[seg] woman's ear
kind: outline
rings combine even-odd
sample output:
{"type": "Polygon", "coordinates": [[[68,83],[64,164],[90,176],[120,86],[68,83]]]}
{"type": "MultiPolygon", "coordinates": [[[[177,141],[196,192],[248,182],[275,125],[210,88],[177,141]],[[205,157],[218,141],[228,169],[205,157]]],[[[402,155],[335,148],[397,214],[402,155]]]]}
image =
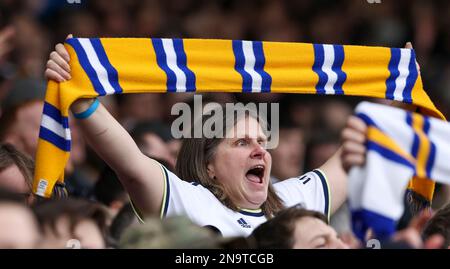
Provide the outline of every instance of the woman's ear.
{"type": "Polygon", "coordinates": [[[207,166],[207,170],[208,176],[210,179],[215,179],[215,173],[213,165],[209,163],[207,166]]]}

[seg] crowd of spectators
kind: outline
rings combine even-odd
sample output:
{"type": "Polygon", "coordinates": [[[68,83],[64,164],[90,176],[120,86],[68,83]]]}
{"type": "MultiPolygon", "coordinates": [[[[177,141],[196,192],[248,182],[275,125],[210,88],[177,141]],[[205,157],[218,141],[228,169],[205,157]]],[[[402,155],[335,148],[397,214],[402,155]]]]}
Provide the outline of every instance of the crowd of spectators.
{"type": "MultiPolygon", "coordinates": [[[[146,222],[146,226],[128,232],[126,227],[139,227],[127,195],[113,171],[87,146],[75,120],[71,120],[72,140],[71,157],[65,171],[66,187],[71,200],[37,201],[31,194],[32,177],[46,83],[44,73],[49,53],[69,34],[79,37],[163,37],[240,39],[291,42],[326,43],[403,47],[407,41],[411,41],[416,52],[425,89],[437,106],[446,116],[450,115],[450,61],[450,37],[447,30],[450,26],[450,3],[444,0],[430,1],[383,1],[378,4],[371,4],[367,1],[301,0],[260,0],[248,1],[226,0],[98,0],[94,1],[28,0],[0,0],[0,247],[9,248],[63,248],[70,239],[77,238],[85,248],[126,247],[279,247],[273,242],[258,242],[258,234],[248,240],[223,240],[212,231],[184,225],[184,219],[168,219],[163,223],[153,220],[146,222]],[[191,243],[196,239],[205,242],[205,238],[216,238],[206,245],[191,243]],[[20,236],[13,238],[14,230],[21,230],[20,236]],[[142,241],[135,238],[143,236],[154,238],[142,241]],[[167,243],[168,238],[180,238],[174,243],[167,243]],[[187,227],[183,233],[180,226],[187,227]]],[[[338,98],[285,94],[250,95],[246,94],[217,93],[203,95],[209,100],[221,103],[234,102],[276,102],[280,104],[280,145],[271,152],[273,159],[272,178],[276,180],[300,175],[323,164],[340,146],[340,133],[359,98],[338,98]]],[[[170,109],[177,102],[191,102],[193,94],[140,94],[104,97],[100,100],[133,137],[141,151],[165,164],[167,168],[175,167],[180,141],[172,138],[170,131],[171,120],[170,109]]],[[[404,239],[409,247],[439,247],[443,240],[449,240],[448,230],[448,209],[441,209],[447,219],[428,229],[427,237],[417,239],[431,215],[419,216],[403,223],[395,243],[404,239]],[[447,238],[433,238],[434,232],[447,234],[447,238]]],[[[347,247],[362,247],[352,238],[347,207],[343,206],[330,223],[311,213],[289,213],[295,218],[309,218],[328,228],[330,236],[341,235],[347,247]]],[[[441,208],[450,201],[450,191],[447,187],[438,185],[433,205],[434,209],[441,208]]],[[[285,232],[288,236],[294,230],[290,225],[285,232]]],[[[291,243],[280,247],[294,247],[295,241],[291,243]]],[[[261,227],[260,233],[269,228],[261,227]]]]}

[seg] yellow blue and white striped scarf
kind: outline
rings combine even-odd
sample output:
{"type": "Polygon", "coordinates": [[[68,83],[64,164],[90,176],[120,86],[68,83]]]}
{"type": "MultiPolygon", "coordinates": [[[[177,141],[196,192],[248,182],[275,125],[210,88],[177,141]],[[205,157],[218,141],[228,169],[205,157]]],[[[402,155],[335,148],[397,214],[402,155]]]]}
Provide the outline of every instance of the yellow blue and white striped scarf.
{"type": "Polygon", "coordinates": [[[33,191],[40,196],[49,197],[56,182],[63,182],[65,164],[69,157],[71,141],[68,119],[70,105],[78,98],[128,93],[203,92],[214,92],[291,93],[365,96],[395,100],[416,105],[425,113],[437,117],[443,117],[423,90],[421,79],[416,68],[414,51],[410,49],[293,43],[228,40],[137,38],[73,38],[66,40],[65,45],[69,52],[72,80],[60,84],[49,80],[39,138],[33,191]]]}
{"type": "Polygon", "coordinates": [[[360,239],[364,239],[367,230],[371,228],[378,238],[387,239],[395,232],[396,223],[404,212],[404,195],[408,181],[413,176],[423,179],[424,185],[414,190],[419,193],[424,191],[424,186],[432,186],[435,181],[450,185],[450,167],[448,163],[450,156],[450,124],[445,121],[431,118],[415,113],[383,105],[364,102],[357,106],[356,111],[357,116],[364,120],[368,126],[367,137],[367,156],[365,165],[361,167],[353,167],[349,174],[349,201],[352,214],[352,220],[354,232],[360,239]]]}

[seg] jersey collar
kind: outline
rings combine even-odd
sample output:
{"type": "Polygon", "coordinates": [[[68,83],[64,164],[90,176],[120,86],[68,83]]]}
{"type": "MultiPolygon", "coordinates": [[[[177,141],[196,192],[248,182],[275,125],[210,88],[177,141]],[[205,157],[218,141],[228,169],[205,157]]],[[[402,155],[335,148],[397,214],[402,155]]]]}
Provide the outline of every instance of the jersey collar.
{"type": "Polygon", "coordinates": [[[257,217],[264,216],[262,209],[250,209],[240,208],[238,212],[244,215],[257,217]]]}

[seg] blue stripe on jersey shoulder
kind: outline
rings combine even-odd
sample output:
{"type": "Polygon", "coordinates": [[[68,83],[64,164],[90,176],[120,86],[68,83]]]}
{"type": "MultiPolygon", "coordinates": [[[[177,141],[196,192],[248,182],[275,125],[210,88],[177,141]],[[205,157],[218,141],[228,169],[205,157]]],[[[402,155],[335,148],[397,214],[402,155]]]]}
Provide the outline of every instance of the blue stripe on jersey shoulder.
{"type": "Polygon", "coordinates": [[[329,189],[328,184],[325,178],[325,177],[320,170],[313,170],[314,173],[320,178],[323,188],[324,195],[325,201],[324,215],[328,218],[329,214],[329,202],[330,204],[329,197],[329,189]]]}

